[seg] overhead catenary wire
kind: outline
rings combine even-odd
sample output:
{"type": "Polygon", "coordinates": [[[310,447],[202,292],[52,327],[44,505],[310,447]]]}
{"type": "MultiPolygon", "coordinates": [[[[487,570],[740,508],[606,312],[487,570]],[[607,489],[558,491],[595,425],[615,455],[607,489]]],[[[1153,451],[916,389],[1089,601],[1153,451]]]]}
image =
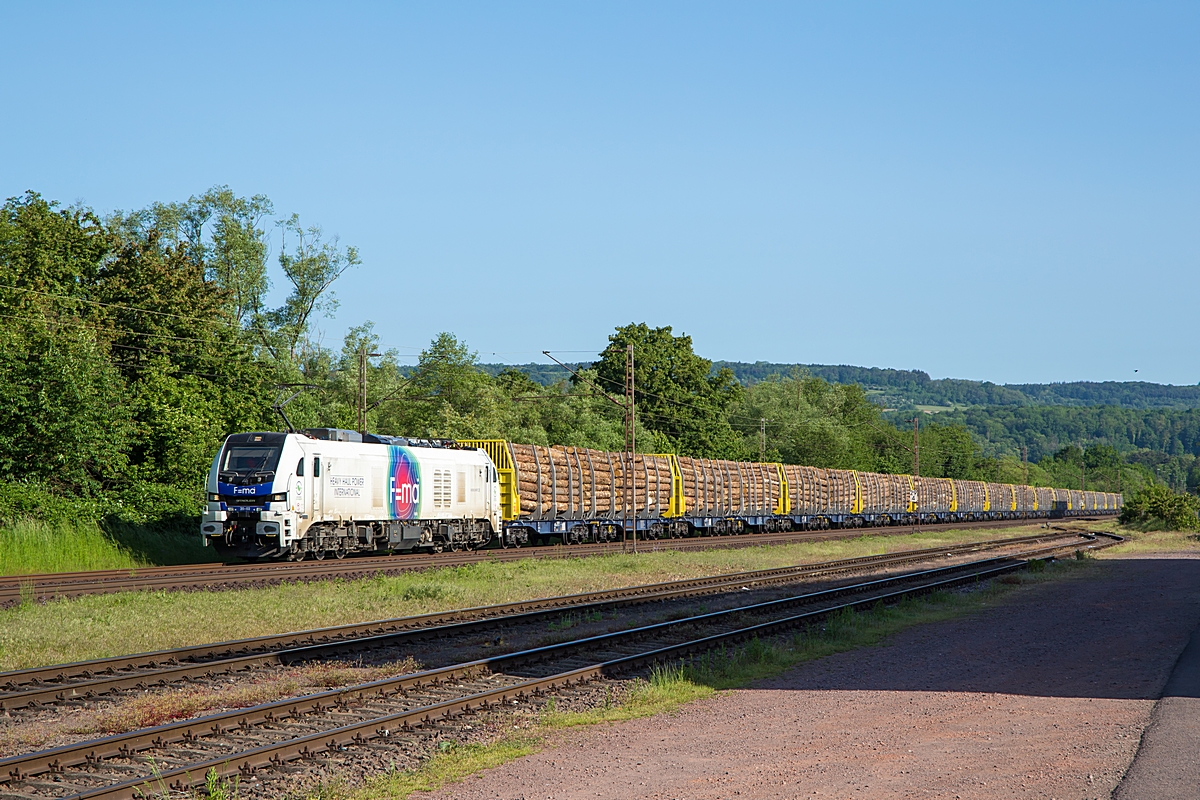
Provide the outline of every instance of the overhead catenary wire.
{"type": "Polygon", "coordinates": [[[118,304],[67,295],[53,293],[6,284],[0,284],[0,289],[6,289],[28,293],[40,296],[77,302],[104,307],[119,309],[159,316],[169,317],[199,322],[220,324],[232,328],[238,328],[233,323],[214,317],[208,318],[185,315],[175,313],[118,304]]]}
{"type": "MultiPolygon", "coordinates": [[[[213,340],[196,337],[184,337],[141,331],[117,327],[101,327],[81,322],[71,322],[43,317],[35,317],[0,313],[0,318],[14,319],[35,322],[43,322],[49,325],[64,327],[88,329],[100,333],[121,333],[129,335],[178,341],[209,343],[217,343],[213,340]]],[[[224,345],[229,344],[235,346],[246,346],[241,342],[219,342],[224,345]]]]}

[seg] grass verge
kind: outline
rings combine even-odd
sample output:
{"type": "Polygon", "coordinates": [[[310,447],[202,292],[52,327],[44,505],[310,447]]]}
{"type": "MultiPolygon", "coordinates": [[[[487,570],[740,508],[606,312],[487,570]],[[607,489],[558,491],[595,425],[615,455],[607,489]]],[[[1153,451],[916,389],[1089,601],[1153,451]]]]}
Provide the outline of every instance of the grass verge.
{"type": "Polygon", "coordinates": [[[1098,558],[1112,558],[1127,555],[1165,553],[1200,553],[1200,535],[1195,532],[1162,530],[1153,526],[1142,527],[1122,525],[1114,521],[1106,521],[1097,523],[1087,523],[1082,526],[1089,530],[1104,531],[1116,534],[1127,538],[1125,542],[1097,553],[1098,558]]]}
{"type": "Polygon", "coordinates": [[[0,610],[0,670],[68,662],[421,613],[718,574],[1023,535],[1037,529],[1032,527],[989,531],[938,529],[905,536],[868,535],[856,538],[738,549],[685,552],[666,551],[584,558],[489,561],[467,566],[350,581],[329,581],[217,592],[136,592],[93,596],[0,610]]]}
{"type": "Polygon", "coordinates": [[[485,770],[542,750],[561,730],[673,712],[685,704],[777,675],[798,664],[832,654],[879,644],[895,634],[917,625],[948,620],[1004,602],[1016,587],[1084,574],[1094,565],[1089,558],[1037,566],[1023,573],[1008,575],[977,588],[940,592],[921,598],[908,598],[893,606],[878,605],[865,612],[844,611],[800,632],[771,639],[754,640],[741,647],[720,649],[683,662],[654,669],[647,680],[635,680],[621,702],[607,702],[587,711],[557,711],[552,701],[528,726],[485,742],[446,746],[418,768],[392,771],[356,789],[333,784],[316,788],[308,800],[404,800],[416,792],[433,791],[485,770]]]}
{"type": "Polygon", "coordinates": [[[215,559],[214,554],[199,545],[198,537],[186,537],[176,533],[155,531],[132,523],[114,522],[103,527],[95,522],[17,520],[0,525],[0,575],[17,575],[107,569],[133,569],[158,564],[193,563],[215,559]]]}

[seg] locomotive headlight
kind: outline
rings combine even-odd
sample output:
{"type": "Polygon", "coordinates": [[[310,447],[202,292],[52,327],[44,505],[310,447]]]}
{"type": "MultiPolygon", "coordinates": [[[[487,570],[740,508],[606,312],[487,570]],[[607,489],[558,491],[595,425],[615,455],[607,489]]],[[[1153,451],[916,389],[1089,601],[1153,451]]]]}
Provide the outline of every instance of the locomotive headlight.
{"type": "Polygon", "coordinates": [[[216,493],[209,492],[207,496],[209,502],[220,502],[220,495],[216,493]]]}
{"type": "Polygon", "coordinates": [[[287,502],[287,492],[283,493],[279,493],[271,495],[265,499],[269,502],[287,502]]]}

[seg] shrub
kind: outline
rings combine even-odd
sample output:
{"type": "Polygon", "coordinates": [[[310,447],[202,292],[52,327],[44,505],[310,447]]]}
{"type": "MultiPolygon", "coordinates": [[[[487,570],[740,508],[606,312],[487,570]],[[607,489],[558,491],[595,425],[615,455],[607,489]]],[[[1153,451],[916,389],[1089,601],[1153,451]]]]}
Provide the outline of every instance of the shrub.
{"type": "Polygon", "coordinates": [[[1143,487],[1126,500],[1120,516],[1121,523],[1158,527],[1179,531],[1200,529],[1200,498],[1193,495],[1175,492],[1163,484],[1151,484],[1143,487]]]}

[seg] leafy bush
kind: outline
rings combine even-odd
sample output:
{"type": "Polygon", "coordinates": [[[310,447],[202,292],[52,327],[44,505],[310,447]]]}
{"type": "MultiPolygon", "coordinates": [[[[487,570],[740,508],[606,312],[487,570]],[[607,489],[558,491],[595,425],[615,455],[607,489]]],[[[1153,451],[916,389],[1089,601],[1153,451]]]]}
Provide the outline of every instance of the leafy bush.
{"type": "Polygon", "coordinates": [[[1121,523],[1158,527],[1170,530],[1200,530],[1200,498],[1190,494],[1176,493],[1163,484],[1150,484],[1137,491],[1134,495],[1126,500],[1120,518],[1121,523]]]}
{"type": "Polygon", "coordinates": [[[0,480],[0,526],[26,520],[39,520],[52,524],[69,524],[79,520],[95,520],[103,516],[102,503],[95,500],[62,496],[51,491],[48,487],[37,483],[0,480]]]}

